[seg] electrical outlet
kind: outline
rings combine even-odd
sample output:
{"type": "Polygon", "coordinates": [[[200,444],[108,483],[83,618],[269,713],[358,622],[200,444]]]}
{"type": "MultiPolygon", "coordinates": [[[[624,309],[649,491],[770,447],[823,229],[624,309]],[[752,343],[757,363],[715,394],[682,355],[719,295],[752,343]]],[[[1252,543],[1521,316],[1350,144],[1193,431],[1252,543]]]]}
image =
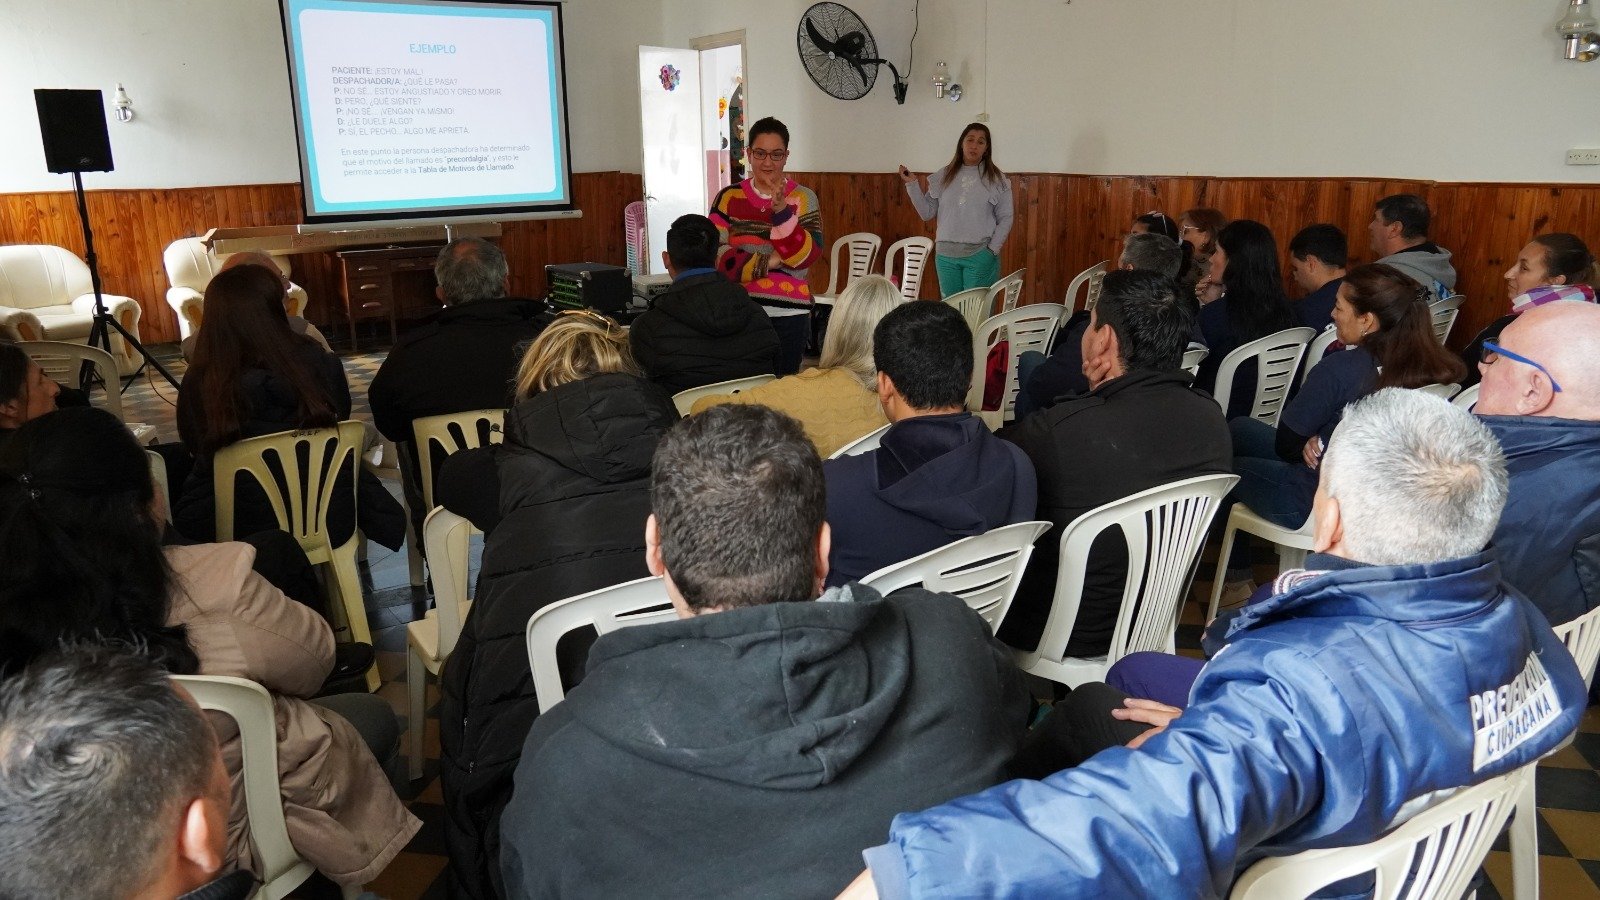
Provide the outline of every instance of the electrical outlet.
{"type": "Polygon", "coordinates": [[[1589,149],[1576,148],[1567,150],[1566,165],[1600,165],[1600,149],[1589,149]]]}

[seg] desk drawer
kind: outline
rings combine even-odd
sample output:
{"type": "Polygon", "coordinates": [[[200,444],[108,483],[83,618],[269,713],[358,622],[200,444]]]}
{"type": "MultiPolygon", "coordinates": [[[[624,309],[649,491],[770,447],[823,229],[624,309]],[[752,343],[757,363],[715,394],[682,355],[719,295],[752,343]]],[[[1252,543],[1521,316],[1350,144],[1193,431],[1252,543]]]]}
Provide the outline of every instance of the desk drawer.
{"type": "Polygon", "coordinates": [[[388,303],[393,295],[392,279],[386,276],[373,278],[350,278],[346,284],[346,295],[349,299],[352,308],[358,308],[363,304],[374,300],[388,303]]]}
{"type": "Polygon", "coordinates": [[[391,319],[391,300],[387,299],[363,298],[352,297],[350,307],[351,317],[358,321],[373,319],[391,319]]]}

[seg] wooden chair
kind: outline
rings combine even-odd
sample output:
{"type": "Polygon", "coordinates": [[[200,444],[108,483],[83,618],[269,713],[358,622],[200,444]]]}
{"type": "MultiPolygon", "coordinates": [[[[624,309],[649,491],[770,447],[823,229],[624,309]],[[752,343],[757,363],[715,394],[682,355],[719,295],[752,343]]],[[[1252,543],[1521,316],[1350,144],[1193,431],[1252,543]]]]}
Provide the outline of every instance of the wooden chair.
{"type": "Polygon", "coordinates": [[[1060,536],[1060,557],[1055,592],[1043,634],[1035,651],[1018,651],[1018,664],[1024,671],[1071,687],[1102,679],[1108,667],[1126,654],[1139,651],[1174,652],[1176,627],[1182,600],[1187,595],[1211,521],[1221,501],[1239,478],[1233,475],[1198,476],[1149,489],[1091,510],[1070,524],[1060,536]],[[1080,607],[1091,546],[1103,532],[1120,527],[1128,548],[1128,568],[1120,610],[1107,655],[1100,658],[1074,658],[1066,655],[1080,607]]]}
{"type": "Polygon", "coordinates": [[[962,599],[984,619],[992,632],[997,631],[1014,598],[1035,543],[1052,525],[1047,521],[1031,521],[1006,526],[965,538],[904,561],[885,567],[862,578],[860,582],[886,596],[903,587],[918,585],[930,591],[950,593],[962,599]]]}
{"type": "Polygon", "coordinates": [[[997,313],[1013,310],[1018,306],[1027,268],[1022,268],[998,280],[988,289],[984,307],[985,315],[991,316],[997,313]],[[1000,301],[998,311],[996,307],[996,300],[1000,301]]]}
{"type": "Polygon", "coordinates": [[[833,244],[831,249],[828,288],[824,294],[814,296],[814,302],[820,305],[831,306],[841,292],[857,279],[871,273],[878,252],[882,245],[881,236],[866,232],[856,232],[839,237],[833,244]],[[848,265],[841,266],[841,253],[848,253],[848,265]]]}
{"type": "Polygon", "coordinates": [[[1077,300],[1080,292],[1085,292],[1085,303],[1082,309],[1091,310],[1097,301],[1099,293],[1099,285],[1110,266],[1110,260],[1105,260],[1089,267],[1075,276],[1069,284],[1062,302],[1068,317],[1078,310],[1077,300]]]}
{"type": "Polygon", "coordinates": [[[1229,408],[1236,370],[1248,359],[1257,360],[1257,382],[1255,386],[1253,404],[1248,415],[1275,427],[1282,408],[1287,399],[1289,386],[1310,343],[1317,334],[1310,327],[1298,327],[1284,330],[1242,345],[1224,357],[1217,375],[1215,397],[1225,414],[1229,408]]]}
{"type": "Polygon", "coordinates": [[[439,506],[428,514],[423,529],[435,606],[420,619],[407,623],[407,666],[409,757],[409,776],[414,780],[422,776],[426,683],[427,675],[438,676],[458,640],[471,604],[468,594],[468,553],[470,536],[474,529],[470,521],[439,506]]]}
{"type": "Polygon", "coordinates": [[[919,299],[921,283],[929,260],[933,254],[933,240],[923,236],[913,236],[891,243],[885,253],[883,274],[892,280],[897,277],[901,294],[907,300],[919,299]],[[896,273],[895,266],[897,255],[901,257],[900,270],[896,273]]]}
{"type": "Polygon", "coordinates": [[[1031,350],[1046,353],[1062,319],[1063,306],[1053,303],[1028,304],[990,317],[974,331],[974,365],[973,380],[968,397],[968,407],[994,430],[1014,416],[1015,403],[1020,387],[1018,376],[1018,360],[1021,353],[1031,350]],[[1008,341],[1008,355],[1005,385],[1000,410],[983,410],[983,404],[988,356],[991,348],[1001,340],[1008,341]]]}
{"type": "Polygon", "coordinates": [[[879,446],[881,439],[891,426],[885,425],[844,445],[830,455],[829,459],[837,459],[842,457],[858,455],[876,450],[879,446]]]}
{"type": "Polygon", "coordinates": [[[564,698],[564,689],[556,659],[556,646],[562,636],[585,626],[593,627],[601,636],[622,627],[671,621],[677,618],[663,580],[658,577],[647,577],[584,594],[545,606],[534,613],[527,626],[526,637],[534,687],[541,715],[564,698]]]}
{"type": "Polygon", "coordinates": [[[735,394],[775,380],[773,375],[758,375],[745,378],[729,380],[681,391],[673,395],[672,399],[680,415],[685,416],[689,415],[694,403],[703,397],[716,395],[735,394]]]}
{"type": "MultiPolygon", "coordinates": [[[[339,471],[348,466],[350,473],[349,503],[355,508],[364,430],[361,422],[347,421],[330,428],[274,434],[243,440],[216,452],[213,463],[217,540],[226,542],[234,538],[235,478],[241,471],[255,480],[264,492],[280,527],[295,537],[313,565],[325,566],[325,581],[336,597],[333,607],[336,633],[342,632],[351,641],[372,644],[357,567],[359,528],[340,546],[333,546],[327,523],[339,471]]],[[[368,690],[376,690],[381,683],[375,666],[367,671],[368,690]]]]}

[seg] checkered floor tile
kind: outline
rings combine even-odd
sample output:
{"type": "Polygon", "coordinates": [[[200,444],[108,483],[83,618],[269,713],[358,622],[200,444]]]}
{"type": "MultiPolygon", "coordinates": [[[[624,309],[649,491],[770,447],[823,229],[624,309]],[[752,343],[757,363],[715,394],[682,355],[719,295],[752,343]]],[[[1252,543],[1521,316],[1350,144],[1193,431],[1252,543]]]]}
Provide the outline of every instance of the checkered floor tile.
{"type": "MultiPolygon", "coordinates": [[[[1563,900],[1600,900],[1600,706],[1589,710],[1572,745],[1541,763],[1538,776],[1541,897],[1563,900]]],[[[437,778],[439,756],[437,722],[432,716],[438,688],[430,683],[427,693],[430,713],[423,736],[424,778],[403,788],[402,794],[425,827],[369,889],[390,900],[433,900],[444,897],[443,802],[437,778]]],[[[380,693],[404,720],[408,709],[405,676],[405,623],[420,616],[428,603],[426,590],[409,586],[406,554],[374,547],[365,567],[368,606],[383,684],[380,693]]],[[[177,440],[174,416],[176,393],[153,373],[141,374],[123,394],[126,420],[156,425],[160,441],[177,440]]],[[[385,354],[381,351],[342,355],[350,384],[354,419],[371,421],[365,391],[385,354]]],[[[1199,656],[1198,643],[1210,583],[1201,579],[1185,607],[1178,635],[1179,652],[1199,656]]],[[[1485,865],[1490,881],[1477,892],[1480,900],[1511,898],[1511,863],[1503,838],[1485,865]]],[[[179,379],[185,367],[175,345],[160,345],[152,351],[179,379]]],[[[1257,566],[1257,580],[1268,580],[1276,571],[1270,566],[1257,566]]],[[[472,562],[475,570],[481,551],[481,538],[474,538],[472,562]]]]}

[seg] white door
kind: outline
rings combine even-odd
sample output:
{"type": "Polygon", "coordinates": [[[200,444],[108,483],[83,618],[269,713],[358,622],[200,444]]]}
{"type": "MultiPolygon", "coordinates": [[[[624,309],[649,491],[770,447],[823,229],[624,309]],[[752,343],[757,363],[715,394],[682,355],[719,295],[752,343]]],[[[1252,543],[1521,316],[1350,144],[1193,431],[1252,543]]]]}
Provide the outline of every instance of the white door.
{"type": "Polygon", "coordinates": [[[689,49],[640,47],[640,89],[644,159],[643,172],[648,221],[648,247],[644,262],[648,274],[665,272],[660,256],[668,228],[677,217],[690,213],[706,214],[710,198],[706,195],[705,158],[699,51],[689,49]]]}

